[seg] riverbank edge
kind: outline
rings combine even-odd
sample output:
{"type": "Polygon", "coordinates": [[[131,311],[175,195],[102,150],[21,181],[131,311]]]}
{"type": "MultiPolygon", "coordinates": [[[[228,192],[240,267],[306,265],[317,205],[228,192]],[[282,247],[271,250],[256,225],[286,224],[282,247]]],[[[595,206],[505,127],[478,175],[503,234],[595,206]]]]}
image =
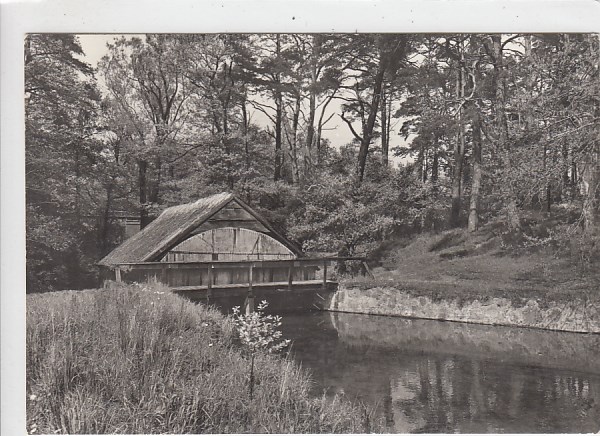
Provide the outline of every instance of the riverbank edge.
{"type": "Polygon", "coordinates": [[[434,301],[427,296],[413,296],[406,292],[390,287],[376,287],[365,289],[356,288],[346,284],[340,284],[338,290],[331,295],[331,300],[322,307],[328,311],[353,313],[458,322],[477,324],[532,328],[567,332],[600,334],[600,308],[585,298],[566,302],[546,302],[543,307],[535,300],[529,300],[521,307],[514,307],[510,300],[505,298],[493,298],[486,300],[477,300],[462,304],[453,299],[434,301]]]}
{"type": "Polygon", "coordinates": [[[312,376],[290,357],[261,351],[254,353],[253,394],[248,394],[250,365],[248,352],[239,341],[239,333],[232,318],[211,307],[195,303],[170,292],[169,288],[157,283],[143,284],[127,284],[111,282],[106,288],[75,291],[60,291],[27,295],[27,357],[26,425],[29,433],[44,434],[125,434],[172,433],[180,434],[275,433],[333,434],[383,432],[383,421],[363,418],[364,409],[340,396],[329,397],[312,395],[312,376]]]}

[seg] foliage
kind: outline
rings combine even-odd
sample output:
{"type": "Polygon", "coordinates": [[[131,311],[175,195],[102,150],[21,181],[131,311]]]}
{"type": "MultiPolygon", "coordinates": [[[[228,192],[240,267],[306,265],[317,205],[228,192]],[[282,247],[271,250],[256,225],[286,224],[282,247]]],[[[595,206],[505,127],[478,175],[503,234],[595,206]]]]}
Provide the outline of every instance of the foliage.
{"type": "MultiPolygon", "coordinates": [[[[600,221],[600,198],[598,96],[600,89],[597,34],[509,34],[381,35],[377,34],[149,35],[117,38],[95,71],[81,60],[83,52],[75,35],[27,35],[25,51],[28,290],[79,288],[93,284],[96,274],[94,263],[123,239],[118,215],[140,216],[144,225],[166,207],[222,191],[233,191],[306,249],[350,254],[368,253],[395,236],[469,225],[471,230],[499,218],[518,242],[530,237],[525,217],[535,209],[557,214],[564,205],[580,210],[582,232],[594,236],[600,221]],[[344,146],[330,146],[327,130],[336,123],[354,138],[344,146]],[[396,165],[390,165],[390,155],[396,155],[396,165]],[[101,94],[95,82],[98,78],[103,85],[101,94]]],[[[596,253],[572,255],[592,263],[596,253]]]]}
{"type": "Polygon", "coordinates": [[[249,397],[252,401],[253,396],[255,381],[254,375],[255,355],[262,352],[271,353],[276,353],[289,345],[290,340],[281,340],[282,333],[277,328],[281,326],[281,316],[267,315],[264,312],[268,305],[267,301],[262,301],[252,313],[241,314],[239,306],[233,307],[233,318],[239,338],[244,348],[249,352],[251,361],[250,363],[249,384],[249,397]]]}
{"type": "Polygon", "coordinates": [[[309,251],[335,251],[349,255],[356,254],[358,250],[365,251],[371,245],[382,238],[390,232],[395,222],[393,218],[385,213],[386,193],[380,190],[375,193],[372,185],[365,184],[358,190],[348,183],[347,178],[337,175],[324,178],[323,182],[313,185],[298,193],[300,203],[296,205],[289,229],[291,235],[296,239],[302,242],[305,249],[309,251]]]}
{"type": "Polygon", "coordinates": [[[310,393],[310,379],[291,361],[267,354],[257,355],[255,396],[251,402],[242,389],[247,361],[234,344],[236,335],[233,322],[215,311],[185,300],[158,287],[132,286],[77,292],[59,292],[28,296],[26,365],[27,373],[27,429],[30,434],[155,433],[191,434],[204,433],[359,433],[367,430],[358,409],[340,399],[314,398],[310,393]]]}
{"type": "Polygon", "coordinates": [[[290,340],[281,340],[282,333],[278,329],[281,325],[281,316],[264,314],[268,304],[266,301],[262,301],[251,314],[241,314],[239,305],[233,308],[233,318],[239,337],[243,346],[247,348],[251,354],[259,352],[276,353],[289,345],[290,340]]]}
{"type": "Polygon", "coordinates": [[[99,147],[96,139],[99,95],[89,66],[77,58],[83,53],[76,37],[72,35],[42,35],[30,34],[25,38],[26,152],[27,274],[27,290],[32,291],[48,288],[89,286],[94,283],[94,274],[87,267],[97,255],[97,248],[94,243],[94,223],[85,215],[98,209],[93,192],[99,188],[97,169],[102,160],[98,155],[99,147]]]}
{"type": "Polygon", "coordinates": [[[567,258],[576,260],[584,271],[594,272],[600,265],[600,233],[583,232],[579,226],[569,225],[561,225],[553,229],[547,239],[550,246],[554,248],[557,257],[567,258]]]}

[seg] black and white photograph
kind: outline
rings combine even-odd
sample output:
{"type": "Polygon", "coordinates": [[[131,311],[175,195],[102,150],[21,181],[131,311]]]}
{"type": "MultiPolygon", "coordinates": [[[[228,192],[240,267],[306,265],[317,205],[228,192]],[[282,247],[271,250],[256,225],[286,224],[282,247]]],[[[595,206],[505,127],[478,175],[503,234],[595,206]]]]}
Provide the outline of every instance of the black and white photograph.
{"type": "Polygon", "coordinates": [[[23,301],[22,434],[131,434],[600,433],[600,33],[564,31],[301,31],[195,31],[141,32],[30,31],[20,36],[22,69],[23,147],[24,276],[22,289],[9,289],[23,301]]]}

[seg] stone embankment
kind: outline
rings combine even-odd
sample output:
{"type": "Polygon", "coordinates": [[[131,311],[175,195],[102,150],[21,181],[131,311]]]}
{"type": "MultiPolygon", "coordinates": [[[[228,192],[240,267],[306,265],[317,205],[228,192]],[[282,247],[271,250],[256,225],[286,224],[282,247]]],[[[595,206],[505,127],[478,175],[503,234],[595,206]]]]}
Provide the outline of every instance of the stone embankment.
{"type": "Polygon", "coordinates": [[[376,287],[364,290],[341,284],[339,290],[333,294],[327,308],[332,311],[369,314],[452,321],[491,325],[501,325],[587,333],[600,333],[600,304],[587,300],[575,300],[564,302],[547,302],[543,304],[534,300],[528,300],[524,305],[514,306],[508,298],[492,298],[486,301],[475,301],[463,303],[453,300],[434,301],[426,296],[414,296],[390,287],[376,287]]]}

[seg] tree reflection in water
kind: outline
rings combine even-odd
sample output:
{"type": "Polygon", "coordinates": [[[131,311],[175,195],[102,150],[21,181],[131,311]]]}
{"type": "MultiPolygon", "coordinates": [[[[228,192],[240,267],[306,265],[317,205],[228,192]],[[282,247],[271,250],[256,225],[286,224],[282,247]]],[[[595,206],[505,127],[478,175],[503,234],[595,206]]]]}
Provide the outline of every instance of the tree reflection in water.
{"type": "Polygon", "coordinates": [[[600,428],[600,366],[599,361],[600,335],[587,335],[430,321],[335,313],[286,315],[283,327],[285,337],[293,340],[293,356],[313,373],[315,395],[325,390],[330,394],[343,393],[351,399],[358,399],[378,408],[390,430],[396,432],[597,432],[600,428]]]}

